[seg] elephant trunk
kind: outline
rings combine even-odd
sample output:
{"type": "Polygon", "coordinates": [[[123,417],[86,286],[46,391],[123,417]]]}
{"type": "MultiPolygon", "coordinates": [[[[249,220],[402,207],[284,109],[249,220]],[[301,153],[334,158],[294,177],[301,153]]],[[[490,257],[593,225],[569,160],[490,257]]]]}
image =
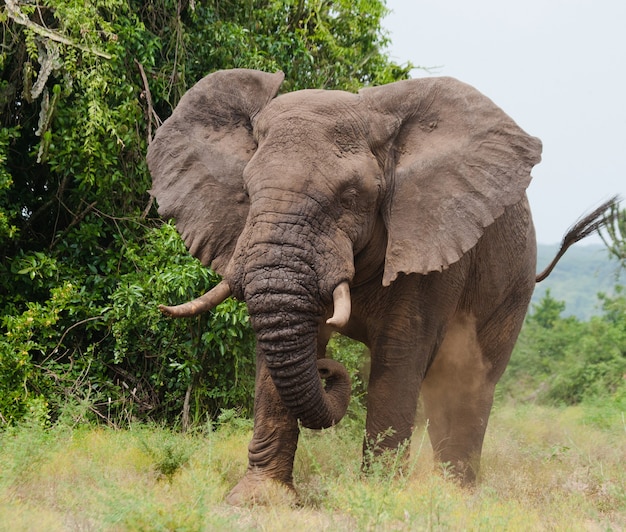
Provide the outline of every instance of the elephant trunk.
{"type": "MultiPolygon", "coordinates": [[[[315,295],[317,287],[308,286],[308,280],[316,278],[310,272],[302,271],[311,268],[301,261],[298,271],[270,270],[264,267],[250,269],[246,274],[246,282],[244,290],[252,324],[257,335],[257,356],[263,357],[281,399],[290,412],[307,428],[318,429],[329,427],[337,423],[345,413],[350,399],[350,380],[347,372],[341,364],[332,360],[323,359],[317,360],[318,334],[325,308],[315,295]]],[[[336,320],[346,320],[345,298],[343,306],[336,320]]],[[[345,288],[340,290],[345,297],[345,288]]]]}

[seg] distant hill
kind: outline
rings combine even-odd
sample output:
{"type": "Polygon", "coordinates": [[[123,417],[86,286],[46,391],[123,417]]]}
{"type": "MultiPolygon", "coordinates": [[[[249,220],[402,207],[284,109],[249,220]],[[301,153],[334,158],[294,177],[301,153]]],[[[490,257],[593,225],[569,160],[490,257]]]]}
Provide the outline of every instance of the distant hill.
{"type": "MultiPolygon", "coordinates": [[[[613,294],[615,284],[625,284],[624,274],[617,280],[617,262],[609,259],[607,249],[602,245],[584,245],[578,244],[570,248],[547,279],[538,284],[533,295],[531,304],[538,303],[549,288],[553,298],[567,303],[563,316],[575,316],[582,320],[601,313],[597,296],[599,292],[613,294]]],[[[538,244],[537,272],[542,271],[549,263],[558,251],[558,245],[550,245],[538,244]]]]}

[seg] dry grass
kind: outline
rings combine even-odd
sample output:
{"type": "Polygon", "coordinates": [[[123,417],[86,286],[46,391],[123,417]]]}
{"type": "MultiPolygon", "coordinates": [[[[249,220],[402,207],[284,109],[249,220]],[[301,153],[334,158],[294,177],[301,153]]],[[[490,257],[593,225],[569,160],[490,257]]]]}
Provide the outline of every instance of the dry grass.
{"type": "Polygon", "coordinates": [[[322,433],[304,431],[296,461],[296,479],[302,504],[299,508],[284,502],[249,508],[231,508],[223,502],[224,496],[245,471],[249,430],[233,427],[184,435],[153,427],[138,427],[123,431],[98,428],[24,428],[0,434],[0,529],[7,530],[400,530],[622,530],[626,528],[625,427],[620,417],[600,428],[581,407],[559,410],[533,406],[525,408],[498,407],[492,417],[483,459],[483,479],[474,490],[461,489],[442,472],[434,475],[431,450],[423,431],[418,431],[412,444],[411,459],[401,467],[392,457],[365,479],[360,472],[360,424],[353,422],[322,433]]]}

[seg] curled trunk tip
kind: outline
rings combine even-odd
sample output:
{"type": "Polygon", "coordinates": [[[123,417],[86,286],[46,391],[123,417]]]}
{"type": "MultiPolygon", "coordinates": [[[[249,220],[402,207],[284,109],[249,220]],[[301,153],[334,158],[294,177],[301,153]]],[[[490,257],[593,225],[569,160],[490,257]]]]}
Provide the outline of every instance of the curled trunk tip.
{"type": "Polygon", "coordinates": [[[193,300],[180,305],[173,306],[159,305],[159,309],[165,316],[172,317],[192,317],[208,311],[212,309],[218,305],[231,295],[231,290],[227,282],[223,280],[220,283],[201,296],[193,300]]]}
{"type": "MultiPolygon", "coordinates": [[[[324,382],[324,389],[331,413],[331,425],[323,426],[321,428],[334,425],[342,419],[346,412],[349,404],[351,393],[351,382],[349,374],[345,367],[340,363],[334,360],[325,358],[317,360],[317,366],[320,377],[324,382]]],[[[321,427],[308,427],[311,428],[319,428],[321,427]]]]}

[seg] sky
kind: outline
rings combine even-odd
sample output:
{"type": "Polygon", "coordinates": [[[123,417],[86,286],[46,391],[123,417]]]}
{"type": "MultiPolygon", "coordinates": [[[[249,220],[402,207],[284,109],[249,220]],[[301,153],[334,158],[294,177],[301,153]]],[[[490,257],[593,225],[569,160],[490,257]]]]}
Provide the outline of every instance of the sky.
{"type": "MultiPolygon", "coordinates": [[[[541,139],[543,144],[542,162],[534,168],[532,181],[528,191],[539,243],[548,244],[559,243],[566,230],[583,214],[618,193],[624,198],[621,208],[626,208],[626,0],[526,0],[522,2],[495,0],[387,0],[387,7],[392,11],[382,22],[392,42],[387,52],[394,61],[428,68],[429,72],[417,69],[410,74],[414,78],[434,75],[455,77],[474,86],[494,101],[528,133],[541,139]]],[[[591,237],[586,243],[601,243],[599,237],[591,237]]]]}

